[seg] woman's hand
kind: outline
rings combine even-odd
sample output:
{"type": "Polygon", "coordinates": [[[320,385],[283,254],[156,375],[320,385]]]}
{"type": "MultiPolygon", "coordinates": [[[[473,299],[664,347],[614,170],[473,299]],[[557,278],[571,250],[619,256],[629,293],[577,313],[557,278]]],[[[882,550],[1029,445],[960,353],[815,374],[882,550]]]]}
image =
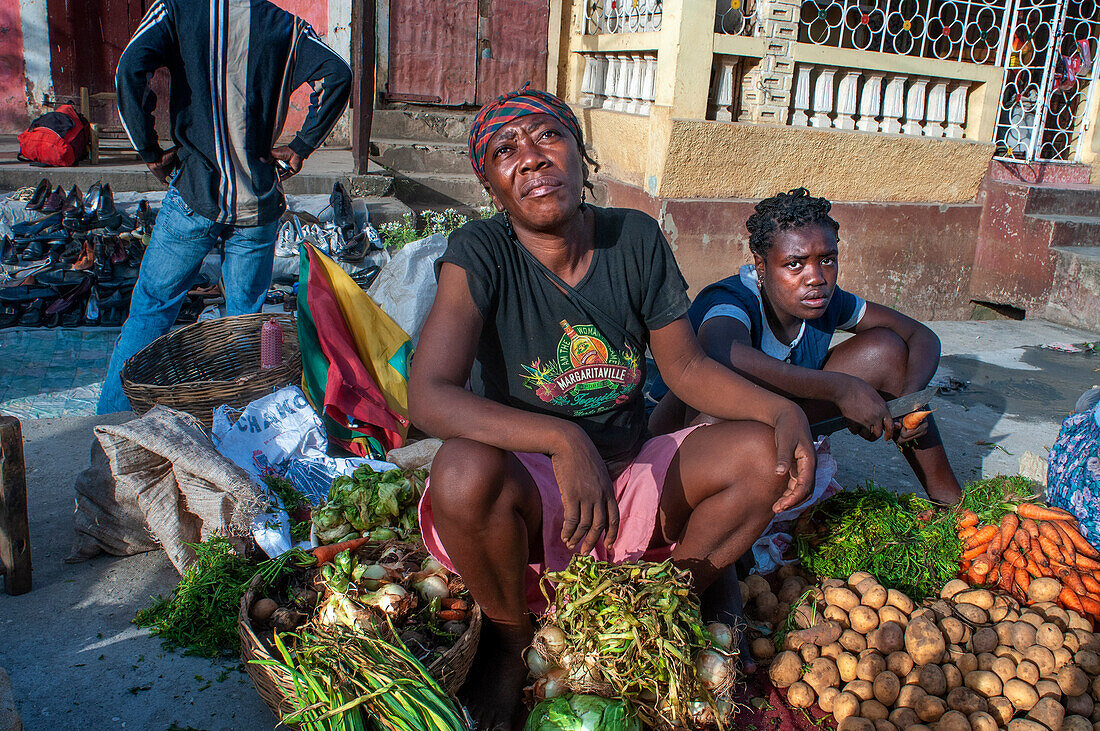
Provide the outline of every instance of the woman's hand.
{"type": "Polygon", "coordinates": [[[884,399],[876,390],[860,378],[838,373],[834,375],[838,382],[835,388],[836,396],[835,403],[849,423],[851,431],[862,436],[870,441],[874,441],[885,434],[887,439],[894,439],[895,425],[884,399]]]}
{"type": "Polygon", "coordinates": [[[602,534],[606,533],[604,543],[609,550],[618,535],[619,513],[610,477],[605,465],[588,436],[579,427],[567,430],[562,446],[550,454],[556,479],[560,489],[564,510],[564,520],[561,539],[571,550],[579,546],[580,553],[588,553],[595,547],[602,534]]]}
{"type": "Polygon", "coordinates": [[[788,474],[788,487],[773,507],[773,512],[777,514],[796,506],[805,500],[813,491],[816,468],[816,456],[808,422],[804,413],[796,404],[791,404],[779,412],[773,424],[777,454],[775,473],[779,475],[788,474]]]}

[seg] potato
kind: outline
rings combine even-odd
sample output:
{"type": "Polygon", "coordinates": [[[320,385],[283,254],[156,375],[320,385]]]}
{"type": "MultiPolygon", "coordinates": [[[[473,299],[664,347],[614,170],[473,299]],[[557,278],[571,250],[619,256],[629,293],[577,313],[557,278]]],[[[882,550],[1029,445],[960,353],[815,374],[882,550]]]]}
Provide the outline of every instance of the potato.
{"type": "Polygon", "coordinates": [[[995,630],[991,627],[986,626],[976,631],[971,639],[971,646],[974,653],[982,653],[987,652],[992,653],[1000,644],[998,636],[995,630]]]}
{"type": "Polygon", "coordinates": [[[860,703],[860,716],[872,721],[879,720],[887,720],[889,713],[888,707],[873,698],[860,703]]]}
{"type": "Polygon", "coordinates": [[[899,731],[899,729],[892,723],[884,719],[877,719],[873,721],[874,725],[875,731],[899,731]]]}
{"type": "Polygon", "coordinates": [[[1014,622],[1008,621],[1004,621],[994,624],[993,628],[997,633],[1001,645],[1012,645],[1012,633],[1014,626],[1014,622]]]}
{"type": "Polygon", "coordinates": [[[1041,674],[1037,665],[1030,660],[1023,660],[1016,665],[1015,676],[1027,683],[1033,686],[1039,681],[1041,674]]]}
{"type": "Polygon", "coordinates": [[[1067,698],[1065,702],[1066,713],[1087,717],[1092,715],[1095,707],[1095,703],[1089,694],[1085,693],[1080,695],[1067,698]]]}
{"type": "Polygon", "coordinates": [[[989,622],[989,615],[987,611],[973,604],[962,603],[955,606],[955,613],[971,623],[977,625],[985,624],[989,622]]]}
{"type": "Polygon", "coordinates": [[[946,701],[949,708],[967,715],[977,712],[988,710],[988,705],[987,700],[971,689],[959,686],[953,689],[946,695],[946,701]]]}
{"type": "Polygon", "coordinates": [[[924,616],[915,620],[911,620],[904,633],[905,648],[916,665],[924,665],[932,663],[938,663],[942,660],[947,644],[941,631],[932,621],[924,616]]]}
{"type": "Polygon", "coordinates": [[[1036,629],[1036,642],[1041,645],[1053,651],[1062,647],[1064,640],[1063,632],[1055,625],[1049,622],[1044,622],[1036,629]]]}
{"type": "Polygon", "coordinates": [[[822,689],[818,697],[817,703],[820,708],[827,713],[833,713],[833,704],[836,698],[841,692],[839,688],[833,687],[822,689]]]}
{"type": "Polygon", "coordinates": [[[822,612],[822,615],[826,620],[835,621],[844,629],[850,628],[850,623],[848,613],[840,607],[833,605],[827,605],[822,612]]]}
{"type": "Polygon", "coordinates": [[[888,719],[893,725],[901,731],[904,731],[919,723],[919,719],[913,709],[905,707],[898,707],[891,712],[888,719]]]}
{"type": "Polygon", "coordinates": [[[937,625],[950,644],[957,644],[963,641],[965,627],[962,621],[955,617],[947,617],[937,622],[937,625]]]}
{"type": "Polygon", "coordinates": [[[924,695],[917,703],[915,710],[917,715],[921,720],[929,723],[937,721],[942,717],[947,710],[946,703],[942,698],[929,695],[924,695]]]}
{"type": "Polygon", "coordinates": [[[802,661],[798,654],[792,651],[785,651],[776,655],[769,670],[769,677],[778,688],[786,688],[799,680],[801,676],[802,661]]]}
{"type": "Polygon", "coordinates": [[[850,652],[859,653],[867,648],[867,642],[865,637],[852,629],[848,629],[843,631],[838,641],[844,648],[850,652]]]}
{"type": "Polygon", "coordinates": [[[994,603],[989,612],[991,621],[995,622],[999,622],[1003,620],[1009,611],[1009,608],[1002,595],[996,595],[994,599],[994,603]]]}
{"type": "Polygon", "coordinates": [[[801,681],[799,681],[792,684],[788,690],[787,700],[793,706],[799,708],[807,708],[813,705],[815,698],[814,690],[810,685],[801,681]]]}
{"type": "Polygon", "coordinates": [[[1090,693],[1095,701],[1100,702],[1100,677],[1092,679],[1090,693]]]}
{"type": "Polygon", "coordinates": [[[1017,676],[1016,670],[1017,664],[1010,658],[1002,657],[998,657],[993,663],[990,670],[999,676],[1003,683],[1017,676]]]}
{"type": "Polygon", "coordinates": [[[914,665],[912,659],[903,650],[889,653],[886,658],[886,665],[888,670],[900,678],[904,677],[913,669],[914,665]]]}
{"type": "Polygon", "coordinates": [[[809,663],[816,659],[820,656],[820,648],[816,645],[807,643],[801,646],[798,652],[804,663],[809,663]]]}
{"type": "Polygon", "coordinates": [[[978,669],[984,671],[991,671],[993,665],[997,658],[996,656],[990,653],[982,653],[978,655],[978,669]]]}
{"type": "Polygon", "coordinates": [[[1073,634],[1077,638],[1080,650],[1084,649],[1096,652],[1100,652],[1100,635],[1095,635],[1089,630],[1083,629],[1079,627],[1071,627],[1068,632],[1073,634]]]}
{"type": "Polygon", "coordinates": [[[1018,718],[1009,722],[1007,726],[1008,731],[1050,731],[1046,726],[1038,722],[1023,718],[1018,718]]]}
{"type": "Polygon", "coordinates": [[[868,647],[876,650],[885,655],[904,649],[904,628],[896,622],[888,621],[880,625],[868,635],[868,647]]]}
{"type": "Polygon", "coordinates": [[[864,635],[866,635],[877,627],[879,620],[877,612],[873,609],[867,606],[860,605],[849,611],[849,618],[852,630],[864,635]]]}
{"type": "Polygon", "coordinates": [[[952,599],[957,603],[965,603],[974,605],[984,610],[990,610],[994,604],[994,596],[990,591],[983,589],[972,589],[956,594],[952,599]]]}
{"type": "Polygon", "coordinates": [[[751,601],[761,594],[766,593],[771,593],[771,588],[767,580],[758,574],[750,574],[744,581],[744,587],[742,593],[742,597],[745,602],[751,601]]]}
{"type": "Polygon", "coordinates": [[[993,716],[986,712],[977,712],[969,715],[968,718],[972,731],[998,731],[999,726],[993,716]]]}
{"type": "Polygon", "coordinates": [[[847,612],[849,612],[855,607],[860,605],[859,599],[855,593],[849,589],[845,588],[829,588],[825,590],[825,599],[827,604],[837,606],[847,612]]]}
{"type": "Polygon", "coordinates": [[[1071,652],[1076,653],[1082,649],[1077,636],[1071,632],[1063,632],[1063,646],[1071,652]]]}
{"type": "Polygon", "coordinates": [[[927,617],[935,622],[937,618],[928,606],[922,606],[915,609],[910,615],[910,621],[923,617],[927,617]]]}
{"type": "Polygon", "coordinates": [[[936,616],[937,620],[953,615],[953,605],[947,601],[940,599],[942,600],[935,600],[928,606],[936,616]]]}
{"type": "Polygon", "coordinates": [[[1008,721],[1013,717],[1016,709],[1008,698],[1003,696],[987,699],[988,706],[990,715],[1002,726],[1007,725],[1008,721]]]}
{"type": "Polygon", "coordinates": [[[1057,672],[1057,681],[1064,695],[1072,697],[1088,692],[1089,688],[1089,681],[1086,675],[1080,668],[1072,666],[1066,666],[1057,672]]]}
{"type": "Polygon", "coordinates": [[[878,701],[887,706],[892,706],[896,701],[899,695],[901,688],[901,682],[897,675],[885,669],[877,675],[872,683],[874,696],[878,701]]]}
{"type": "Polygon", "coordinates": [[[936,731],[970,731],[971,727],[969,722],[966,716],[958,711],[950,710],[943,714],[936,723],[936,731]]]}
{"type": "Polygon", "coordinates": [[[887,589],[876,582],[874,586],[871,587],[861,595],[861,601],[863,605],[868,607],[877,611],[886,605],[888,594],[887,589]]]}
{"type": "Polygon", "coordinates": [[[876,652],[869,651],[865,654],[861,655],[857,663],[856,675],[859,679],[873,682],[878,674],[886,670],[886,666],[885,659],[876,652]]]}
{"type": "Polygon", "coordinates": [[[903,685],[919,685],[920,667],[915,666],[903,679],[903,685]]]}
{"type": "Polygon", "coordinates": [[[853,716],[859,712],[861,699],[849,692],[841,692],[833,699],[833,708],[832,712],[834,717],[838,723],[842,723],[846,719],[853,716]]]}
{"type": "Polygon", "coordinates": [[[1067,715],[1063,720],[1061,727],[1062,731],[1093,731],[1093,724],[1087,719],[1078,715],[1067,715]]]}
{"type": "Polygon", "coordinates": [[[801,679],[810,685],[818,695],[826,688],[839,686],[841,678],[837,666],[831,658],[819,657],[810,662],[809,669],[801,679]]]}
{"type": "Polygon", "coordinates": [[[1036,644],[1036,627],[1023,620],[1013,623],[1008,643],[1018,650],[1022,652],[1036,644]]]}
{"type": "Polygon", "coordinates": [[[1059,700],[1062,698],[1062,692],[1056,681],[1045,679],[1040,679],[1034,686],[1040,698],[1047,697],[1052,697],[1059,700]]]}
{"type": "Polygon", "coordinates": [[[939,665],[931,664],[919,667],[919,684],[928,694],[938,696],[944,696],[947,692],[947,683],[946,678],[942,669],[939,665]]]}
{"type": "Polygon", "coordinates": [[[1056,670],[1074,661],[1074,654],[1069,650],[1063,646],[1053,651],[1056,670]]]}
{"type": "Polygon", "coordinates": [[[843,682],[849,682],[857,677],[857,670],[858,660],[853,654],[846,652],[842,652],[836,659],[836,663],[840,677],[843,682]]]}
{"type": "Polygon", "coordinates": [[[906,627],[911,618],[901,610],[891,605],[887,605],[879,609],[878,613],[880,626],[887,622],[893,622],[897,624],[902,628],[906,627]]]}
{"type": "Polygon", "coordinates": [[[774,621],[778,614],[779,600],[770,590],[765,590],[753,598],[752,605],[757,616],[767,621],[774,621]]]}
{"type": "Polygon", "coordinates": [[[777,594],[779,601],[793,604],[802,596],[806,589],[807,583],[801,577],[793,576],[784,580],[777,594]]]}
{"type": "Polygon", "coordinates": [[[784,645],[784,649],[799,649],[805,644],[813,644],[820,647],[838,641],[843,631],[839,623],[832,621],[822,621],[811,628],[798,630],[788,634],[784,645]]]}
{"type": "Polygon", "coordinates": [[[848,586],[845,580],[833,578],[826,578],[819,583],[822,590],[829,588],[833,588],[838,587],[842,588],[848,586]]]}
{"type": "Polygon", "coordinates": [[[1010,646],[999,646],[993,653],[996,658],[1006,657],[1012,659],[1015,664],[1025,659],[1023,653],[1021,653],[1010,646]]]}
{"type": "Polygon", "coordinates": [[[1003,693],[1017,710],[1022,711],[1028,711],[1038,702],[1039,697],[1034,687],[1019,679],[1013,679],[1004,684],[1003,693]]]}
{"type": "Polygon", "coordinates": [[[844,650],[842,646],[837,641],[820,648],[820,654],[825,657],[829,657],[835,660],[844,650]]]}
{"type": "Polygon", "coordinates": [[[1040,676],[1044,677],[1053,674],[1056,669],[1056,663],[1053,653],[1048,649],[1039,645],[1034,645],[1023,650],[1024,658],[1036,664],[1040,672],[1040,676]]]}
{"type": "Polygon", "coordinates": [[[1027,714],[1027,718],[1038,722],[1050,729],[1060,729],[1066,710],[1060,703],[1051,698],[1042,698],[1033,706],[1027,714]]]}
{"type": "Polygon", "coordinates": [[[1100,654],[1090,650],[1080,650],[1073,656],[1074,663],[1087,674],[1094,676],[1100,675],[1100,654]]]}
{"type": "Polygon", "coordinates": [[[945,676],[948,691],[963,685],[963,675],[959,669],[954,665],[949,663],[945,663],[940,666],[945,676]]]}
{"type": "Polygon", "coordinates": [[[1056,605],[1044,612],[1047,622],[1052,623],[1064,632],[1067,630],[1069,621],[1068,613],[1059,606],[1056,605]]]}
{"type": "Polygon", "coordinates": [[[925,691],[918,685],[903,685],[900,690],[898,698],[896,702],[896,707],[902,707],[915,708],[920,699],[926,695],[925,691]]]}
{"type": "Polygon", "coordinates": [[[1028,610],[1030,611],[1022,613],[1019,621],[1027,623],[1031,625],[1037,629],[1045,621],[1042,615],[1036,612],[1028,610]]]}
{"type": "Polygon", "coordinates": [[[773,642],[769,639],[765,637],[761,637],[752,641],[750,649],[751,654],[754,659],[762,661],[772,659],[775,655],[775,647],[773,642]]]}
{"type": "Polygon", "coordinates": [[[857,716],[850,716],[838,725],[838,731],[876,731],[873,722],[867,719],[857,716]]]}
{"type": "Polygon", "coordinates": [[[1048,578],[1047,577],[1034,579],[1030,584],[1027,591],[1028,599],[1033,602],[1052,601],[1059,595],[1062,587],[1059,581],[1053,578],[1048,578]]]}
{"type": "Polygon", "coordinates": [[[1003,684],[1000,678],[994,672],[978,670],[967,674],[964,678],[965,685],[984,697],[988,698],[1001,695],[1003,690],[1003,684]]]}
{"type": "Polygon", "coordinates": [[[871,682],[857,679],[846,684],[843,688],[844,691],[851,693],[862,701],[869,700],[874,697],[873,686],[871,682]]]}
{"type": "Polygon", "coordinates": [[[794,608],[790,613],[790,617],[793,621],[796,627],[800,629],[806,629],[812,627],[823,620],[822,614],[813,607],[804,604],[794,608]]]}
{"type": "Polygon", "coordinates": [[[947,582],[940,593],[941,598],[946,599],[952,598],[959,593],[969,589],[970,587],[965,581],[958,579],[954,579],[947,582]]]}
{"type": "Polygon", "coordinates": [[[848,586],[854,588],[867,579],[874,579],[873,575],[865,571],[857,571],[850,575],[847,581],[848,586]]]}

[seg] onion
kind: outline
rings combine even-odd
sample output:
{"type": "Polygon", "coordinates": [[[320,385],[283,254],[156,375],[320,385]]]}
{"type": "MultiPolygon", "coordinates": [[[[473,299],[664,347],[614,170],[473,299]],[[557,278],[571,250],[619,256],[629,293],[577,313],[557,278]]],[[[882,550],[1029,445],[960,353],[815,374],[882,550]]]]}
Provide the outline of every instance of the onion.
{"type": "Polygon", "coordinates": [[[361,580],[365,588],[372,591],[377,589],[383,581],[389,579],[389,573],[386,568],[378,564],[370,564],[365,567],[361,577],[361,580]]]}
{"type": "Polygon", "coordinates": [[[688,704],[688,712],[691,719],[697,726],[707,726],[712,724],[715,720],[715,715],[714,710],[710,704],[703,701],[694,701],[688,704]]]}
{"type": "Polygon", "coordinates": [[[450,593],[447,581],[438,575],[432,574],[416,582],[414,586],[424,599],[429,601],[435,598],[444,598],[449,597],[450,593]]]}
{"type": "Polygon", "coordinates": [[[567,678],[570,683],[578,685],[582,687],[595,685],[599,683],[601,679],[600,671],[593,659],[577,652],[564,656],[561,664],[567,673],[567,678]]]}
{"type": "Polygon", "coordinates": [[[433,557],[429,556],[422,562],[421,570],[426,573],[437,574],[441,576],[445,576],[447,572],[446,568],[443,564],[433,557]]]}
{"type": "Polygon", "coordinates": [[[399,584],[385,584],[371,594],[364,596],[361,600],[364,604],[378,608],[385,614],[393,616],[401,612],[401,604],[408,594],[399,584]]]}
{"type": "Polygon", "coordinates": [[[560,680],[552,678],[544,678],[539,682],[543,682],[543,698],[550,699],[558,697],[564,694],[567,690],[565,683],[560,680]]]}
{"type": "Polygon", "coordinates": [[[537,678],[541,678],[547,674],[554,666],[551,662],[543,658],[533,646],[525,654],[525,661],[531,673],[537,678]]]}
{"type": "Polygon", "coordinates": [[[729,650],[732,647],[734,639],[732,630],[728,625],[717,622],[711,622],[706,628],[708,633],[716,645],[725,650],[729,650]]]}
{"type": "Polygon", "coordinates": [[[731,665],[728,658],[712,650],[703,650],[697,657],[695,662],[697,677],[706,689],[713,691],[727,684],[731,676],[731,665]]]}
{"type": "Polygon", "coordinates": [[[534,640],[534,645],[543,647],[552,656],[558,656],[564,651],[566,644],[566,637],[563,631],[555,625],[547,625],[539,630],[535,635],[534,640]]]}

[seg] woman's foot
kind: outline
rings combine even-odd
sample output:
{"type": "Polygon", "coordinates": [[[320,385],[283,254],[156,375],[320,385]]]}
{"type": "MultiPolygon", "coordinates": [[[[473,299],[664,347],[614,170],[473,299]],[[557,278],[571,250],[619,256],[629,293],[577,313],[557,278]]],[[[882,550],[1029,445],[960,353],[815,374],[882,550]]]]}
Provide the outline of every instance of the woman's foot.
{"type": "Polygon", "coordinates": [[[479,731],[513,731],[522,728],[522,691],[528,672],[523,660],[523,652],[530,643],[533,634],[530,628],[503,628],[487,619],[483,624],[476,657],[460,693],[460,699],[468,709],[479,731]]]}

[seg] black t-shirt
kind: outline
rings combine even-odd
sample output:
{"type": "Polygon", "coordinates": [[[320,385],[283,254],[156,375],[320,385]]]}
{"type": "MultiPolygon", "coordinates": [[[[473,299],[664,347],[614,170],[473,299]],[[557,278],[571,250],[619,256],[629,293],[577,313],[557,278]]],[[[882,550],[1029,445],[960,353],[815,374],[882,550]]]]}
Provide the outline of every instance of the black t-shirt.
{"type": "Polygon", "coordinates": [[[471,381],[473,391],[501,404],[569,419],[584,429],[613,473],[635,457],[647,435],[643,391],[648,331],[666,326],[688,311],[686,284],[657,222],[637,210],[591,208],[595,216],[595,249],[589,270],[574,288],[596,308],[590,308],[558,289],[509,235],[502,215],[469,223],[450,235],[448,249],[439,261],[452,263],[465,270],[472,297],[484,321],[471,381]]]}

